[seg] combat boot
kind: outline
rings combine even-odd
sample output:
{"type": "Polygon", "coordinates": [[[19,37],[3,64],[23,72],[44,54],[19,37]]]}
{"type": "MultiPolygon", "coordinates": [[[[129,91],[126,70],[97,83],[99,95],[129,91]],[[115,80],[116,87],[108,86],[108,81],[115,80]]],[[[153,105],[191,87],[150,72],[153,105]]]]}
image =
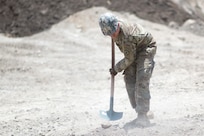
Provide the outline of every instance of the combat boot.
{"type": "Polygon", "coordinates": [[[135,125],[138,127],[146,127],[150,126],[150,122],[148,118],[146,113],[138,113],[138,115],[135,121],[135,125]]]}

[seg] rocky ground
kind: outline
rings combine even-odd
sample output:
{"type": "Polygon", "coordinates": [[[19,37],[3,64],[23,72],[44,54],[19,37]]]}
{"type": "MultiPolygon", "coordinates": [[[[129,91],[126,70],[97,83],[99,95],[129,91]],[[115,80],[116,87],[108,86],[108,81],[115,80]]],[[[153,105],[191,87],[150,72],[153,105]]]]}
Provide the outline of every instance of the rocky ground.
{"type": "MultiPolygon", "coordinates": [[[[34,0],[30,1],[22,0],[0,0],[0,78],[0,135],[5,136],[76,136],[133,136],[137,135],[142,136],[189,136],[193,135],[200,136],[204,136],[204,106],[203,102],[204,74],[203,70],[204,66],[203,43],[204,43],[203,0],[128,0],[112,0],[106,1],[84,0],[51,0],[34,0]],[[99,117],[99,110],[108,110],[109,106],[110,76],[108,71],[111,65],[111,57],[110,38],[106,37],[102,35],[98,25],[98,17],[105,12],[113,12],[118,16],[130,21],[140,23],[149,31],[153,34],[157,41],[158,49],[155,59],[156,65],[151,82],[151,107],[154,117],[151,121],[151,126],[147,128],[136,128],[131,125],[131,121],[135,119],[136,113],[132,110],[126,93],[122,74],[118,74],[115,80],[115,110],[123,112],[123,119],[116,121],[107,121],[99,117]],[[103,125],[111,127],[106,128],[102,127],[103,125]]],[[[123,56],[116,48],[116,61],[120,60],[123,56]]]]}
{"type": "MultiPolygon", "coordinates": [[[[149,31],[153,34],[157,41],[158,49],[155,59],[156,65],[151,82],[151,110],[154,114],[154,118],[151,121],[152,125],[147,128],[138,128],[128,125],[136,116],[135,112],[131,109],[125,89],[122,73],[117,75],[115,83],[115,110],[124,112],[123,119],[116,121],[107,121],[99,117],[99,110],[108,110],[109,105],[110,77],[108,70],[111,65],[111,61],[110,38],[103,36],[98,26],[98,18],[100,14],[109,11],[104,8],[91,8],[72,15],[56,24],[47,30],[30,36],[18,38],[10,38],[0,34],[0,74],[1,78],[0,83],[0,135],[5,136],[65,136],[83,135],[88,136],[92,135],[95,136],[133,136],[137,135],[142,136],[185,136],[189,135],[204,136],[204,106],[203,102],[204,92],[204,83],[203,79],[204,75],[203,48],[204,38],[180,29],[181,28],[173,29],[163,25],[146,21],[126,12],[113,12],[118,16],[133,22],[137,22],[141,24],[149,31]],[[108,129],[100,126],[103,125],[111,125],[108,129]]],[[[116,61],[122,58],[121,53],[116,48],[116,61]]]]}

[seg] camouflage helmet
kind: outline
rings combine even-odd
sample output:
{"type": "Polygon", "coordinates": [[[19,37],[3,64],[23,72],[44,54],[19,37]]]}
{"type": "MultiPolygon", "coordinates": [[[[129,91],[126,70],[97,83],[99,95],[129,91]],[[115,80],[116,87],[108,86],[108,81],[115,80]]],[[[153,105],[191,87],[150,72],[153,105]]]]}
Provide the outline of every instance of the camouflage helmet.
{"type": "Polygon", "coordinates": [[[106,14],[101,15],[99,19],[99,23],[101,30],[104,35],[109,35],[109,36],[116,32],[118,24],[118,19],[113,14],[109,13],[104,13],[106,14]]]}

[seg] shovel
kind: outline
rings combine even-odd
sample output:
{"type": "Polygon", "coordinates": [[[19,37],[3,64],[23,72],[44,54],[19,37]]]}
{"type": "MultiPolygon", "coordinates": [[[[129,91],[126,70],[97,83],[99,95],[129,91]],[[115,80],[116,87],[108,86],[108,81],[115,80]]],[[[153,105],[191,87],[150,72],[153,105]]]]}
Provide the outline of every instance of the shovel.
{"type": "MultiPolygon", "coordinates": [[[[111,87],[110,102],[110,107],[108,111],[100,111],[100,116],[105,119],[108,120],[112,121],[121,119],[123,115],[123,112],[116,112],[113,110],[114,98],[114,76],[112,73],[111,78],[111,87]]],[[[115,62],[115,53],[114,42],[112,38],[111,37],[112,47],[112,69],[114,68],[115,62]]]]}

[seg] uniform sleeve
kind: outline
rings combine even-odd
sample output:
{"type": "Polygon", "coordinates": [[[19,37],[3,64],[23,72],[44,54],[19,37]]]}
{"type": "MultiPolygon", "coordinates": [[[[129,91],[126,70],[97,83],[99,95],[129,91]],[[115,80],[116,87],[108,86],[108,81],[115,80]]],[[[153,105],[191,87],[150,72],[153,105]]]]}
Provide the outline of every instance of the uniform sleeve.
{"type": "Polygon", "coordinates": [[[131,45],[124,45],[124,51],[123,49],[124,57],[124,58],[118,62],[115,66],[115,71],[117,72],[121,72],[121,71],[126,69],[129,65],[133,63],[135,59],[135,52],[132,47],[131,45]]]}
{"type": "Polygon", "coordinates": [[[149,33],[145,33],[147,34],[141,34],[134,36],[133,36],[132,40],[133,38],[133,43],[136,43],[138,45],[136,46],[143,44],[143,45],[146,44],[152,43],[151,42],[153,38],[151,34],[149,33]]]}
{"type": "Polygon", "coordinates": [[[153,38],[151,34],[150,33],[146,33],[146,34],[131,35],[130,35],[124,39],[123,48],[124,58],[118,62],[115,66],[115,71],[117,72],[121,72],[121,71],[126,69],[128,66],[134,62],[136,54],[136,50],[138,46],[143,45],[149,44],[152,40],[153,38]]]}

